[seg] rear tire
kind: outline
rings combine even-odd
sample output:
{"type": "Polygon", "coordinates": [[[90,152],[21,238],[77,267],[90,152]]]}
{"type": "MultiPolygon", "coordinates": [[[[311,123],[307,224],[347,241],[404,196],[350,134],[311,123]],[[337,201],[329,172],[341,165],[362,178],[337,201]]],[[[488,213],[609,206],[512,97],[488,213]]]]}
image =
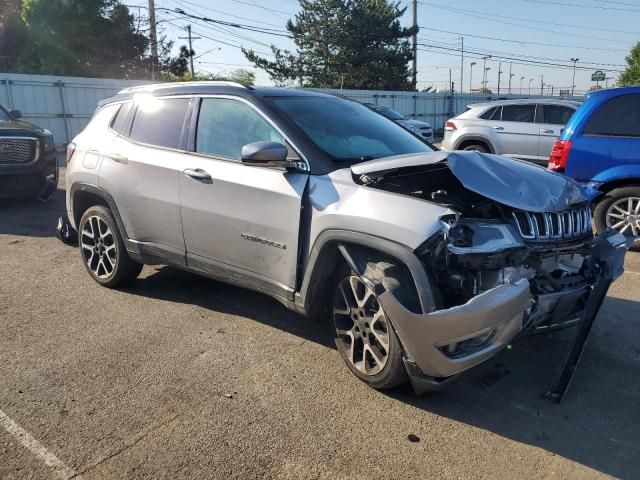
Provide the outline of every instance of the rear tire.
{"type": "Polygon", "coordinates": [[[480,144],[470,144],[472,145],[468,145],[462,150],[467,151],[475,151],[483,153],[489,153],[489,152],[488,148],[484,145],[480,144]]]}
{"type": "Polygon", "coordinates": [[[103,206],[93,206],[86,210],[81,219],[78,228],[78,239],[80,254],[84,265],[91,277],[102,286],[113,288],[127,284],[138,276],[142,268],[142,264],[133,261],[128,255],[122,238],[111,212],[103,206]]]}
{"type": "Polygon", "coordinates": [[[336,346],[343,359],[353,374],[375,389],[383,390],[392,388],[406,382],[408,378],[402,358],[403,354],[401,345],[390,322],[386,317],[374,294],[347,265],[342,265],[331,278],[329,299],[332,303],[330,314],[336,346]]]}
{"type": "Polygon", "coordinates": [[[631,235],[635,237],[634,248],[640,247],[640,186],[630,186],[615,189],[607,193],[596,205],[594,211],[594,224],[597,232],[601,233],[608,228],[612,228],[626,235],[631,235]]]}

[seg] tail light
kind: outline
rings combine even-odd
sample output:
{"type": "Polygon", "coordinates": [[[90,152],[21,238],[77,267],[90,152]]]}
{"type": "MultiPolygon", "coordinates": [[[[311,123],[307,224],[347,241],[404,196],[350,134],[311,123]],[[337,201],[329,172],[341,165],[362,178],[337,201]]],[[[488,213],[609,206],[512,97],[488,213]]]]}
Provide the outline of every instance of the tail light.
{"type": "Polygon", "coordinates": [[[76,144],[72,142],[71,142],[67,145],[66,156],[66,164],[68,165],[70,162],[76,149],[76,144]]]}
{"type": "Polygon", "coordinates": [[[445,124],[444,130],[450,131],[454,131],[458,129],[457,128],[456,124],[452,121],[447,121],[445,124]]]}
{"type": "Polygon", "coordinates": [[[555,143],[551,153],[548,165],[548,169],[555,171],[563,172],[566,167],[568,157],[573,143],[569,140],[562,140],[558,139],[555,143]]]}

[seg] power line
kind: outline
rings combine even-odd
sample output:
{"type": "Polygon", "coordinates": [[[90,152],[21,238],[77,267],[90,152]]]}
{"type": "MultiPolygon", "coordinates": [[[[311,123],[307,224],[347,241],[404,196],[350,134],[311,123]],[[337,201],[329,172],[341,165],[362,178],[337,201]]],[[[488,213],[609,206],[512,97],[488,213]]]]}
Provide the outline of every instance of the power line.
{"type": "MultiPolygon", "coordinates": [[[[629,41],[616,40],[609,38],[596,37],[588,35],[582,35],[574,33],[570,33],[536,27],[509,22],[504,20],[500,20],[482,15],[483,12],[479,12],[475,11],[472,13],[468,10],[459,9],[442,5],[434,4],[422,1],[420,3],[431,7],[462,14],[468,15],[488,21],[504,24],[508,24],[522,28],[525,28],[533,30],[553,33],[572,37],[587,38],[593,40],[599,40],[625,44],[629,44],[629,41]]],[[[539,1],[537,0],[522,0],[525,1],[539,1]]]]}
{"type": "MultiPolygon", "coordinates": [[[[640,9],[631,9],[617,8],[605,6],[591,5],[575,3],[570,3],[554,1],[544,0],[521,0],[529,3],[548,4],[554,5],[575,7],[586,8],[598,9],[603,10],[614,11],[629,12],[640,13],[640,9]]],[[[615,3],[613,2],[607,2],[610,3],[615,3]]]]}
{"type": "Polygon", "coordinates": [[[617,52],[628,52],[628,50],[618,49],[613,49],[594,47],[588,47],[575,45],[559,44],[546,43],[506,39],[498,37],[486,36],[481,35],[450,31],[421,26],[420,29],[433,31],[441,33],[446,33],[454,35],[462,35],[475,38],[518,44],[522,46],[527,45],[547,46],[554,47],[559,47],[577,49],[597,50],[617,52]]]}
{"type": "MultiPolygon", "coordinates": [[[[624,31],[618,29],[605,28],[594,26],[581,25],[571,24],[552,22],[548,20],[538,20],[521,17],[516,17],[491,13],[491,17],[504,18],[524,22],[535,23],[580,29],[597,30],[616,33],[622,33],[637,36],[638,32],[624,31]]],[[[464,9],[464,11],[473,14],[486,14],[486,12],[464,9]]],[[[439,5],[439,8],[448,8],[453,9],[453,7],[443,5],[439,5]]],[[[435,7],[435,4],[430,5],[435,7]]],[[[420,3],[426,3],[425,1],[420,3]]]]}

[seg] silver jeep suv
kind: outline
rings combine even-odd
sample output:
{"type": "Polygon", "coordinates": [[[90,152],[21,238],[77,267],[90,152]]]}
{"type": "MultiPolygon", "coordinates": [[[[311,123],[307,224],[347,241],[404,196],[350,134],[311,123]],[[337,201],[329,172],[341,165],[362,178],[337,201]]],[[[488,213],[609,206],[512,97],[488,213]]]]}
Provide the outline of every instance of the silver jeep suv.
{"type": "Polygon", "coordinates": [[[595,281],[602,276],[612,279],[621,274],[626,244],[622,235],[612,232],[593,238],[589,207],[581,187],[574,181],[536,166],[476,152],[441,152],[400,126],[356,102],[321,93],[279,88],[249,88],[229,83],[197,82],[132,88],[102,102],[88,126],[70,144],[67,171],[67,210],[71,223],[78,231],[80,257],[90,276],[101,285],[115,288],[135,279],[144,264],[166,264],[263,292],[291,309],[331,324],[338,350],[353,373],[375,388],[390,388],[409,379],[416,390],[437,389],[463,371],[492,357],[521,333],[574,325],[580,318],[595,281]]]}
{"type": "Polygon", "coordinates": [[[443,150],[470,150],[497,154],[529,161],[546,166],[553,147],[563,128],[580,104],[574,101],[543,99],[508,100],[480,103],[469,105],[465,112],[449,120],[445,124],[442,146],[443,150]]]}

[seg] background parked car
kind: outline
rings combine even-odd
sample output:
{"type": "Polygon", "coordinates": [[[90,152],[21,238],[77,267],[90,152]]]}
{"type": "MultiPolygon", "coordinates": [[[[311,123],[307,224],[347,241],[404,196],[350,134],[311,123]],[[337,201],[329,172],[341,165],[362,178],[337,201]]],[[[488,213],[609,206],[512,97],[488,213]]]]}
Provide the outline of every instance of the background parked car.
{"type": "Polygon", "coordinates": [[[54,140],[50,131],[24,121],[20,121],[21,113],[15,110],[9,111],[0,106],[0,199],[7,198],[21,198],[38,197],[42,199],[48,198],[57,189],[58,170],[54,140]]]}
{"type": "Polygon", "coordinates": [[[553,146],[565,125],[579,106],[579,102],[556,100],[507,100],[495,102],[488,102],[469,105],[467,111],[447,121],[445,125],[442,150],[472,150],[497,154],[530,161],[546,165],[553,146]]]}
{"type": "Polygon", "coordinates": [[[603,90],[588,94],[586,101],[569,122],[554,147],[549,162],[549,169],[561,172],[585,184],[591,192],[591,198],[595,205],[594,212],[594,222],[598,233],[609,227],[636,238],[635,247],[640,246],[640,87],[629,87],[603,90]]]}
{"type": "Polygon", "coordinates": [[[369,103],[365,103],[366,106],[378,113],[390,119],[416,134],[421,136],[432,143],[434,137],[431,125],[425,122],[416,120],[408,119],[398,112],[388,107],[369,103]]]}

